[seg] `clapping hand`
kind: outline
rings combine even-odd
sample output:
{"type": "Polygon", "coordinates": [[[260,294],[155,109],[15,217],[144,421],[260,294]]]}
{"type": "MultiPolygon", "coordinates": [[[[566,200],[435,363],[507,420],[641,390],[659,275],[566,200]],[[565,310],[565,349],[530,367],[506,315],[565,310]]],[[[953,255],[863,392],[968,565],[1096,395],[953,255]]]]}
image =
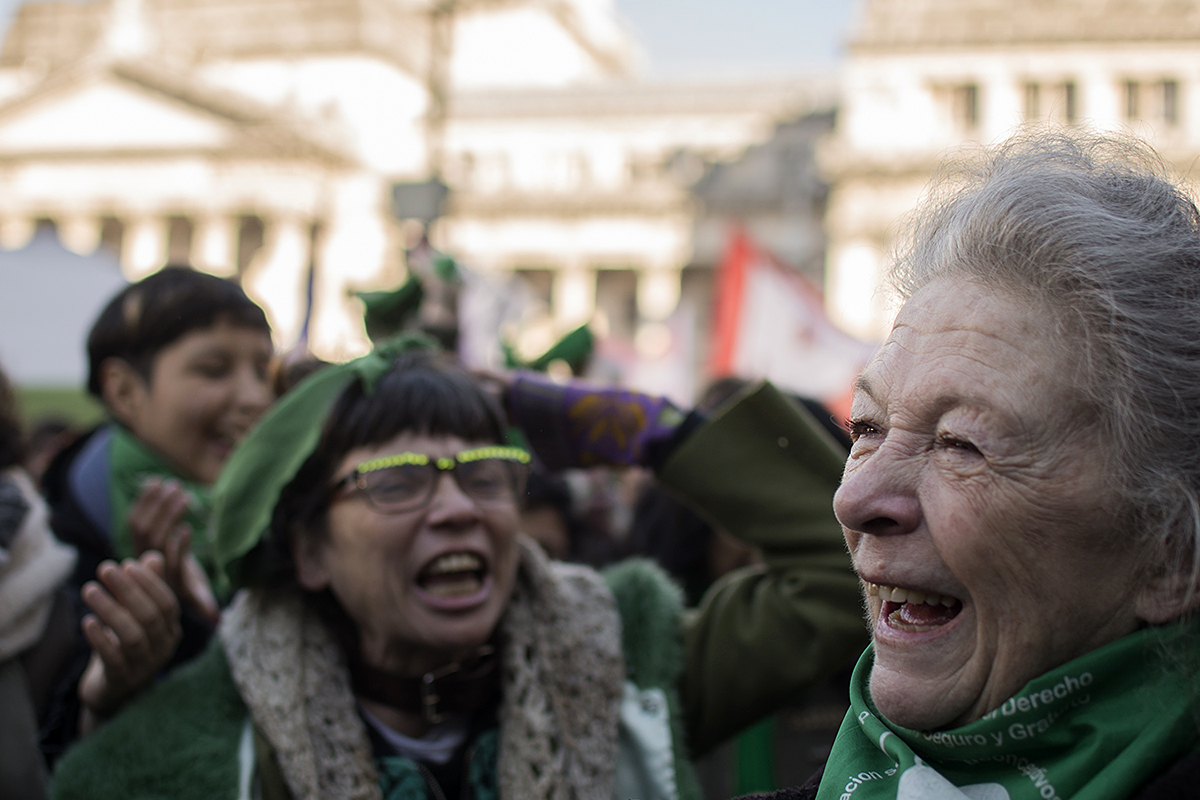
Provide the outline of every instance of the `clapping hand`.
{"type": "Polygon", "coordinates": [[[179,603],[164,579],[165,567],[163,554],[151,550],[138,559],[128,559],[120,564],[110,561],[103,562],[97,570],[97,580],[84,585],[81,596],[93,613],[83,619],[82,628],[93,652],[78,688],[85,714],[84,727],[89,729],[95,721],[86,719],[88,713],[99,719],[111,716],[132,696],[151,683],[172,657],[182,637],[179,603]]]}
{"type": "Polygon", "coordinates": [[[210,624],[215,625],[219,618],[219,608],[204,569],[190,551],[192,529],[183,520],[190,498],[179,482],[154,479],[148,481],[129,512],[127,521],[134,549],[139,555],[156,550],[164,556],[165,580],[180,601],[195,611],[210,624]]]}

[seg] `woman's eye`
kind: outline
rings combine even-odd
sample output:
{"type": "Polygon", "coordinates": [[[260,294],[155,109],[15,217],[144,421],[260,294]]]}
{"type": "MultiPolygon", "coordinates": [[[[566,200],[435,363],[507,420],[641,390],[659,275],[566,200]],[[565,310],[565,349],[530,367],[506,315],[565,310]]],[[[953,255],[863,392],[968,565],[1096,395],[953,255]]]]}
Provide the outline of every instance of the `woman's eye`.
{"type": "Polygon", "coordinates": [[[486,460],[459,466],[459,480],[464,489],[482,495],[494,495],[507,490],[510,485],[506,468],[501,462],[486,460]]]}
{"type": "Polygon", "coordinates": [[[878,427],[873,424],[863,420],[851,419],[847,426],[848,432],[852,441],[857,442],[860,437],[874,435],[880,432],[878,427]]]}
{"type": "Polygon", "coordinates": [[[414,467],[394,467],[367,474],[367,485],[370,492],[381,497],[404,497],[422,492],[428,485],[428,477],[422,469],[414,467]]]}
{"type": "Polygon", "coordinates": [[[936,443],[939,448],[947,449],[953,451],[978,455],[980,454],[979,448],[966,439],[947,434],[940,434],[937,438],[936,443]]]}

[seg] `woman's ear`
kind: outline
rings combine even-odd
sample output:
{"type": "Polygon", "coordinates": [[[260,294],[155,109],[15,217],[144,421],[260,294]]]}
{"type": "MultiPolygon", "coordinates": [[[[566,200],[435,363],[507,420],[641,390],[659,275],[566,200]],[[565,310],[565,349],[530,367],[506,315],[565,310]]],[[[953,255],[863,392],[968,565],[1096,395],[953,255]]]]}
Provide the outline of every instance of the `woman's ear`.
{"type": "Polygon", "coordinates": [[[144,377],[130,364],[122,358],[108,358],[100,366],[99,382],[103,402],[115,418],[129,428],[138,419],[149,397],[149,388],[144,377]]]}
{"type": "Polygon", "coordinates": [[[1200,589],[1189,573],[1175,570],[1151,573],[1136,598],[1135,613],[1139,619],[1154,625],[1164,624],[1181,617],[1200,605],[1200,589]]]}
{"type": "Polygon", "coordinates": [[[325,565],[324,546],[320,538],[308,532],[293,530],[290,539],[290,543],[298,581],[302,587],[310,591],[318,591],[328,587],[331,578],[325,565]]]}

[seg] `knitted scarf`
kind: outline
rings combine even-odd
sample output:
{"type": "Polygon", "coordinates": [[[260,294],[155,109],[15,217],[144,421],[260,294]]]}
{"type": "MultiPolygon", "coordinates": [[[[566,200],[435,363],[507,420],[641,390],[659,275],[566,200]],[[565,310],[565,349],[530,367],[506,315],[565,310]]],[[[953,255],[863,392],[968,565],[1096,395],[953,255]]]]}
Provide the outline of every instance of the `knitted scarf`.
{"type": "MultiPolygon", "coordinates": [[[[522,540],[521,562],[515,590],[501,624],[502,701],[499,709],[500,739],[497,766],[500,796],[527,800],[610,800],[617,752],[618,715],[624,674],[619,621],[610,592],[596,574],[587,569],[550,563],[537,547],[522,540]]],[[[297,594],[255,589],[242,592],[224,614],[219,631],[234,681],[258,729],[273,747],[290,791],[297,800],[337,797],[358,800],[379,800],[381,793],[368,735],[358,714],[344,657],[335,637],[297,594]]]]}
{"type": "Polygon", "coordinates": [[[1199,741],[1195,716],[1196,700],[1190,675],[1200,654],[1195,623],[1139,631],[1076,659],[1033,680],[1000,707],[976,721],[956,729],[933,732],[912,731],[889,722],[875,708],[869,696],[869,678],[873,663],[873,649],[869,646],[854,670],[851,688],[851,707],[838,733],[818,791],[818,800],[980,800],[1057,799],[1114,800],[1126,797],[1177,760],[1195,750],[1199,741]]]}

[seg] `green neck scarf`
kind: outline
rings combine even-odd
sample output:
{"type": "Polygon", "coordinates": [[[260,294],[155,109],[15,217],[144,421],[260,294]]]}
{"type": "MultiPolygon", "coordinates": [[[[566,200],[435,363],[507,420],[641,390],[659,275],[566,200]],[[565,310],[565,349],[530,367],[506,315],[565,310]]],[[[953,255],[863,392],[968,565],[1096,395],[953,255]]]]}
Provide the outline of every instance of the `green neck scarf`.
{"type": "Polygon", "coordinates": [[[819,787],[817,800],[1018,800],[1025,798],[1092,800],[1125,798],[1198,746],[1191,673],[1200,654],[1199,625],[1189,623],[1136,632],[1036,678],[996,710],[962,728],[928,733],[902,728],[883,719],[869,698],[869,678],[873,663],[873,647],[868,647],[855,668],[851,686],[851,707],[839,731],[819,787]]]}
{"type": "Polygon", "coordinates": [[[121,425],[113,425],[113,434],[109,444],[109,494],[112,517],[111,522],[112,540],[115,552],[120,559],[136,556],[127,521],[129,510],[136,501],[148,480],[154,478],[178,481],[189,495],[189,503],[183,521],[191,526],[192,532],[191,550],[211,577],[215,574],[215,566],[212,560],[211,547],[206,531],[210,510],[210,495],[208,487],[182,479],[166,461],[121,425]]]}

